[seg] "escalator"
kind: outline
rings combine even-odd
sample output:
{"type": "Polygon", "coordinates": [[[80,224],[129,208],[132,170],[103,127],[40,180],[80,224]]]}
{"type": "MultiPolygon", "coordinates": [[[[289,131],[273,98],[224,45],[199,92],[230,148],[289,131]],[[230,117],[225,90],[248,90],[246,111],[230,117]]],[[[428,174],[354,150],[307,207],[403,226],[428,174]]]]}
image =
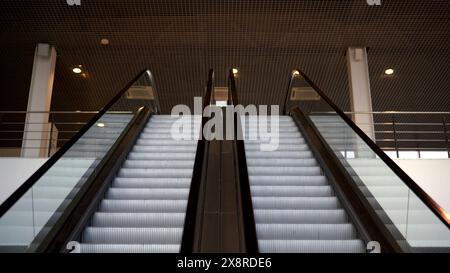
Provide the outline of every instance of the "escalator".
{"type": "Polygon", "coordinates": [[[70,140],[62,147],[0,206],[0,252],[80,252],[87,253],[110,252],[170,252],[193,253],[213,252],[256,253],[260,252],[335,253],[396,252],[450,252],[450,216],[387,156],[301,71],[292,74],[282,114],[241,113],[233,108],[239,103],[234,74],[230,71],[227,98],[223,98],[224,88],[214,89],[214,72],[210,70],[202,107],[215,112],[210,117],[186,114],[181,116],[161,115],[158,97],[151,73],[146,69],[138,75],[106,105],[70,140]],[[216,127],[209,137],[203,137],[206,124],[213,120],[220,120],[228,133],[230,116],[234,123],[232,139],[219,139],[220,131],[216,127]],[[276,146],[268,150],[261,147],[273,145],[272,138],[261,134],[261,124],[275,132],[276,146]],[[232,116],[227,112],[233,107],[232,116]]]}
{"type": "MultiPolygon", "coordinates": [[[[253,241],[248,243],[260,252],[339,253],[385,252],[389,253],[442,252],[450,252],[450,216],[402,170],[345,114],[301,71],[295,71],[291,76],[282,115],[262,113],[238,113],[236,119],[240,121],[236,128],[242,128],[242,136],[236,135],[237,151],[240,169],[240,180],[248,182],[240,184],[244,199],[249,200],[244,212],[248,215],[247,224],[254,227],[249,229],[253,234],[253,241]],[[273,150],[263,150],[261,144],[268,146],[273,145],[271,137],[259,133],[266,132],[266,128],[276,132],[277,144],[273,150]]],[[[234,106],[239,104],[234,75],[230,72],[229,81],[234,106]]]]}
{"type": "MultiPolygon", "coordinates": [[[[252,141],[248,139],[245,140],[245,148],[250,184],[258,242],[260,252],[365,252],[364,244],[358,237],[355,227],[349,221],[347,214],[305,140],[290,116],[276,116],[279,121],[279,144],[276,151],[260,151],[261,140],[252,141]]],[[[241,124],[245,124],[248,132],[253,128],[257,128],[257,118],[247,117],[241,124]]]]}
{"type": "MultiPolygon", "coordinates": [[[[158,97],[151,73],[146,69],[137,76],[91,119],[77,134],[62,147],[0,206],[0,252],[73,252],[77,253],[122,252],[144,253],[151,252],[183,252],[192,249],[193,226],[195,222],[199,177],[203,164],[204,139],[199,139],[200,127],[206,120],[197,115],[172,116],[160,114],[158,97]]],[[[204,98],[206,104],[210,99],[207,92],[204,98]]]]}
{"type": "MultiPolygon", "coordinates": [[[[82,232],[80,252],[179,252],[183,231],[197,145],[197,141],[191,140],[172,140],[171,128],[179,118],[165,115],[155,115],[150,119],[106,193],[97,210],[92,217],[90,225],[82,232]]],[[[184,116],[179,125],[184,128],[189,127],[193,134],[199,135],[194,129],[199,127],[200,117],[190,116],[184,116]]]]}

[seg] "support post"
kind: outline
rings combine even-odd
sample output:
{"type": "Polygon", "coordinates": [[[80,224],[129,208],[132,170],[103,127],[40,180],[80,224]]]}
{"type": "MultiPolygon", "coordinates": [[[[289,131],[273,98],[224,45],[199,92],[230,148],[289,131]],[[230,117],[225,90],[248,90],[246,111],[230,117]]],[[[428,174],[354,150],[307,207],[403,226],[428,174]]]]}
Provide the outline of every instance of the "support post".
{"type": "Polygon", "coordinates": [[[47,157],[48,153],[51,130],[53,124],[49,123],[49,116],[54,78],[56,59],[56,49],[48,44],[39,44],[36,46],[29,94],[28,100],[27,113],[25,121],[21,157],[47,157]]]}
{"type": "Polygon", "coordinates": [[[367,57],[367,49],[364,47],[349,47],[347,51],[347,62],[349,83],[351,107],[352,112],[354,112],[353,117],[355,124],[359,126],[371,139],[375,141],[375,134],[373,116],[372,112],[373,112],[371,95],[369,73],[367,57]]]}

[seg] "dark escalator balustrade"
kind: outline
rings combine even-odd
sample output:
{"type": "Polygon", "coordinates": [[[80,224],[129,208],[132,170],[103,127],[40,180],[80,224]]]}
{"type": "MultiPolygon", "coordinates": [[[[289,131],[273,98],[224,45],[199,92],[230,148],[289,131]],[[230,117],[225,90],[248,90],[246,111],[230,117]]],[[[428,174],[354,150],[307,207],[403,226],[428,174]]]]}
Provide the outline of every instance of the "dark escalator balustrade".
{"type": "Polygon", "coordinates": [[[368,239],[376,237],[381,243],[381,251],[390,252],[450,252],[450,215],[426,193],[399,167],[340,109],[301,71],[292,74],[286,98],[285,113],[291,114],[294,118],[302,120],[303,127],[308,127],[317,140],[324,148],[326,155],[334,160],[334,165],[340,170],[343,175],[342,179],[338,179],[343,187],[350,189],[351,195],[347,194],[350,206],[364,208],[360,213],[362,222],[370,218],[373,224],[369,228],[366,221],[365,227],[368,231],[368,239]]]}
{"type": "Polygon", "coordinates": [[[173,122],[179,122],[179,117],[159,115],[159,102],[152,76],[148,70],[144,70],[121,91],[67,143],[0,206],[0,252],[51,252],[64,251],[70,240],[79,245],[77,252],[179,252],[197,145],[200,117],[184,117],[178,127],[185,125],[192,126],[190,140],[174,140],[172,129],[173,122]]]}

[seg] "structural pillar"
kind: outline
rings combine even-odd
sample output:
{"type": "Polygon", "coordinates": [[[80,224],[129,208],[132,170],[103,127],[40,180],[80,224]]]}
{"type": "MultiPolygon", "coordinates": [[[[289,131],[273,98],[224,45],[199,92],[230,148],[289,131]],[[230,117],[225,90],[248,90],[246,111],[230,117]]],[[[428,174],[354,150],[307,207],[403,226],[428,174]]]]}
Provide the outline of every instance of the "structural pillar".
{"type": "Polygon", "coordinates": [[[51,102],[56,60],[56,49],[48,44],[41,44],[36,45],[32,75],[28,100],[27,113],[25,121],[21,157],[45,157],[49,156],[50,140],[55,137],[55,128],[53,124],[49,123],[49,114],[51,102]]]}
{"type": "Polygon", "coordinates": [[[375,141],[375,134],[373,116],[372,111],[373,113],[371,94],[368,63],[367,56],[367,51],[365,47],[349,47],[347,51],[347,62],[350,91],[351,111],[354,112],[352,119],[371,139],[375,141]]]}

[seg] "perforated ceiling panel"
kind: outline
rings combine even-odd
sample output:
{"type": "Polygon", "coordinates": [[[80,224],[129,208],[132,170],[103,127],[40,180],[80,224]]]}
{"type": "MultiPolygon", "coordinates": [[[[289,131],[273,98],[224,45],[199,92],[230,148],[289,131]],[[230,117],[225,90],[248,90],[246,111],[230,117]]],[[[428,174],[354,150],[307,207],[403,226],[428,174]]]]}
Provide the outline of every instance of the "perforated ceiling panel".
{"type": "Polygon", "coordinates": [[[49,42],[57,47],[58,56],[52,106],[53,110],[85,110],[98,109],[143,68],[148,67],[154,74],[163,109],[166,113],[174,105],[179,103],[192,104],[192,96],[203,94],[208,68],[215,68],[217,85],[226,84],[226,71],[232,66],[240,69],[237,81],[242,103],[279,104],[283,101],[289,74],[294,68],[301,68],[344,109],[349,108],[345,53],[347,47],[353,45],[368,46],[374,110],[416,110],[439,111],[450,110],[450,46],[450,0],[407,0],[382,0],[382,6],[369,6],[365,0],[286,1],[282,0],[260,1],[239,0],[233,1],[208,0],[200,1],[187,0],[183,1],[163,0],[155,1],[133,0],[81,0],[81,6],[68,6],[65,0],[1,0],[0,5],[0,109],[26,109],[34,46],[39,42],[49,42]],[[88,73],[86,78],[75,76],[70,68],[81,63],[88,73]],[[383,77],[383,70],[392,66],[396,72],[392,78],[383,77]],[[101,38],[109,38],[110,44],[106,46],[100,44],[101,38]]]}

